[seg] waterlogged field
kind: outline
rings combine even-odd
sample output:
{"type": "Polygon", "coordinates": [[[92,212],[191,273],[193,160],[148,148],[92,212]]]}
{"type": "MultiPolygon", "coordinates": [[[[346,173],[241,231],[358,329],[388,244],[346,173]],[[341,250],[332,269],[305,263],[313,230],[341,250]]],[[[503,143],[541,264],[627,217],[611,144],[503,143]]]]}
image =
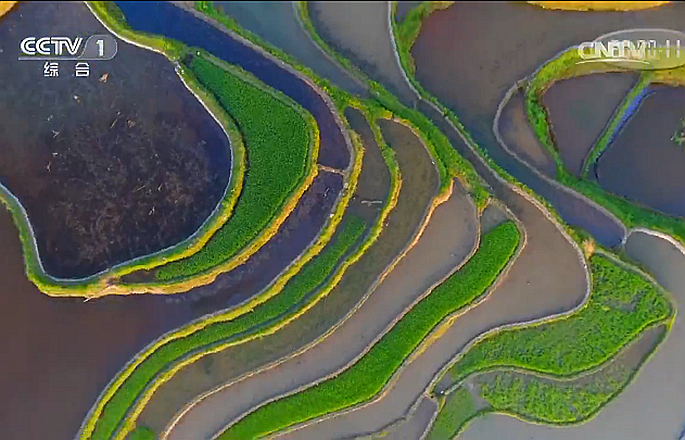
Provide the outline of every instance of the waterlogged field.
{"type": "Polygon", "coordinates": [[[685,166],[685,148],[677,142],[677,135],[682,131],[685,118],[685,87],[673,87],[654,84],[633,115],[599,159],[597,163],[597,174],[600,185],[612,193],[624,197],[636,203],[673,216],[685,217],[685,175],[682,171],[685,166]]]}
{"type": "MultiPolygon", "coordinates": [[[[476,415],[495,411],[546,424],[563,425],[584,422],[606,407],[620,423],[612,432],[639,432],[614,414],[623,407],[633,420],[657,375],[670,383],[658,393],[670,407],[648,416],[662,434],[681,421],[682,380],[673,366],[682,364],[682,338],[667,339],[667,332],[683,333],[675,306],[682,305],[641,272],[595,246],[595,240],[645,264],[666,288],[682,294],[673,249],[645,244],[647,233],[627,231],[616,217],[558,184],[586,171],[588,154],[596,164],[597,182],[574,179],[572,189],[595,184],[593,196],[616,201],[610,208],[631,227],[637,202],[670,213],[679,208],[680,181],[668,174],[637,190],[640,180],[612,173],[619,167],[659,166],[665,157],[678,165],[685,123],[676,117],[681,88],[660,87],[670,93],[648,112],[668,113],[662,124],[641,120],[652,94],[614,137],[612,113],[645,84],[647,76],[592,76],[562,81],[538,97],[516,82],[561,48],[597,36],[608,26],[679,23],[685,8],[672,4],[647,12],[581,14],[555,11],[521,3],[475,4],[428,3],[328,6],[320,2],[266,5],[119,2],[134,28],[178,38],[196,50],[151,34],[143,36],[121,28],[123,17],[112,3],[91,5],[128,36],[166,49],[173,63],[158,57],[175,80],[174,67],[206,101],[242,148],[233,164],[223,130],[211,119],[223,143],[184,134],[193,121],[163,116],[185,106],[171,105],[152,119],[161,131],[146,130],[145,120],[123,115],[106,130],[142,131],[143,149],[132,136],[116,139],[145,157],[174,158],[173,166],[142,164],[127,152],[121,160],[183,180],[194,199],[184,199],[180,183],[173,192],[197,211],[228,196],[200,197],[235,185],[216,170],[245,172],[229,218],[204,246],[160,267],[135,272],[115,281],[138,286],[212,283],[172,298],[142,296],[49,305],[26,299],[4,325],[19,336],[8,341],[7,375],[21,380],[0,382],[0,424],[12,439],[74,439],[77,419],[95,402],[76,437],[80,440],[124,440],[253,439],[274,435],[284,440],[333,438],[452,439],[458,434],[479,440],[527,435],[514,430],[492,436],[472,429],[476,415]],[[554,221],[556,214],[535,203],[525,190],[551,201],[574,230],[554,221]],[[165,139],[192,146],[162,153],[153,147],[165,139]],[[631,203],[599,190],[616,181],[631,203]],[[177,328],[140,353],[122,370],[121,365],[154,337],[177,328]],[[627,136],[639,120],[656,128],[627,136]],[[532,188],[515,192],[516,177],[532,188]],[[655,195],[658,184],[668,187],[666,198],[655,195]],[[499,52],[480,50],[496,40],[499,52]],[[484,24],[494,31],[475,38],[484,24]],[[332,84],[366,96],[352,97],[332,84]],[[659,147],[643,147],[655,138],[659,147]]],[[[28,161],[16,142],[3,150],[12,160],[0,163],[2,184],[43,163],[28,161]]],[[[80,157],[83,170],[100,170],[86,155],[63,149],[51,152],[44,174],[59,171],[60,160],[80,157]]],[[[87,94],[117,83],[114,68],[72,99],[81,106],[87,94]]],[[[33,294],[16,257],[6,260],[13,286],[33,294]]],[[[17,6],[0,20],[0,34],[17,35],[17,6]]],[[[162,81],[136,84],[139,97],[168,93],[162,81]]],[[[165,212],[165,224],[192,220],[190,214],[165,212]]],[[[45,145],[58,146],[65,129],[44,134],[45,145]]],[[[14,118],[9,101],[0,99],[0,111],[14,118]]],[[[94,151],[120,154],[95,142],[94,151]]],[[[157,64],[136,67],[157,75],[157,64]]],[[[62,14],[72,6],[59,4],[51,9],[62,14]]],[[[8,289],[0,297],[16,308],[8,289]]],[[[606,420],[591,432],[608,432],[606,420]]],[[[7,95],[22,101],[16,89],[8,88],[7,95]]]]}
{"type": "Polygon", "coordinates": [[[519,233],[513,222],[506,222],[482,237],[478,250],[465,265],[416,305],[354,365],[340,374],[300,393],[276,401],[260,408],[229,428],[218,438],[225,439],[252,439],[318,416],[347,407],[368,399],[380,391],[384,384],[425,336],[446,316],[466,305],[485,291],[506,264],[518,245],[519,233]]]}
{"type": "MultiPolygon", "coordinates": [[[[4,121],[0,143],[0,180],[24,205],[35,234],[39,256],[46,273],[59,278],[83,278],[129,260],[161,250],[185,240],[201,226],[222,200],[231,174],[231,154],[229,142],[221,127],[182,83],[172,64],[162,56],[119,40],[117,56],[110,61],[92,64],[89,78],[75,77],[73,63],[63,63],[60,77],[44,78],[43,63],[35,61],[17,61],[20,40],[27,35],[88,35],[108,33],[82,3],[28,3],[17,4],[2,20],[0,31],[3,50],[0,54],[0,77],[4,78],[0,98],[0,120],[4,121]]],[[[42,271],[32,268],[39,276],[42,271]]]]}
{"type": "Polygon", "coordinates": [[[638,76],[633,73],[608,73],[582,76],[556,82],[544,93],[543,102],[549,114],[549,120],[556,145],[564,165],[569,172],[579,177],[584,171],[585,160],[593,146],[598,140],[603,130],[625,96],[634,85],[638,76]]]}
{"type": "Polygon", "coordinates": [[[230,219],[199,252],[186,259],[168,264],[157,271],[157,279],[168,280],[190,276],[207,270],[225,261],[252,240],[279,212],[290,195],[305,177],[310,166],[311,156],[317,154],[316,147],[318,139],[313,139],[317,134],[311,130],[309,121],[281,96],[279,100],[255,84],[219,66],[210,59],[203,56],[193,56],[187,64],[203,86],[213,92],[222,106],[234,118],[243,136],[248,156],[244,187],[239,200],[230,219]]]}
{"type": "Polygon", "coordinates": [[[500,367],[517,367],[551,375],[565,376],[586,370],[604,362],[639,334],[643,329],[669,318],[673,312],[673,306],[661,289],[638,274],[630,271],[608,257],[596,254],[590,258],[590,267],[592,282],[592,291],[589,301],[578,312],[557,320],[528,327],[507,329],[488,336],[471,347],[450,370],[453,381],[458,382],[474,372],[500,367]]]}

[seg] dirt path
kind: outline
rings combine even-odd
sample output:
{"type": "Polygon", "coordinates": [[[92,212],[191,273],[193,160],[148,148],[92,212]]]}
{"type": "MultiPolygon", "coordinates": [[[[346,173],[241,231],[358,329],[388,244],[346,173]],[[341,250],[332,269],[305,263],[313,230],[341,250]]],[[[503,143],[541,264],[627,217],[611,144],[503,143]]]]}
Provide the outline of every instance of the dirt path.
{"type": "Polygon", "coordinates": [[[397,377],[395,383],[382,398],[363,408],[344,414],[278,437],[284,439],[336,439],[378,431],[392,421],[403,417],[445,365],[478,335],[500,325],[531,320],[568,310],[581,303],[586,294],[587,286],[583,265],[576,250],[559,232],[555,225],[536,207],[522,197],[512,193],[504,198],[507,204],[524,225],[527,235],[527,243],[501,284],[481,303],[457,319],[442,336],[411,362],[397,377]]]}
{"type": "Polygon", "coordinates": [[[213,434],[241,414],[263,402],[315,381],[344,367],[364,351],[399,316],[427,289],[465,259],[475,247],[478,228],[475,218],[475,209],[465,193],[460,187],[456,187],[450,199],[435,210],[429,223],[420,239],[359,309],[346,322],[319,344],[270,370],[256,374],[225,389],[205,399],[184,416],[168,438],[173,439],[204,438],[203,435],[213,434]]]}

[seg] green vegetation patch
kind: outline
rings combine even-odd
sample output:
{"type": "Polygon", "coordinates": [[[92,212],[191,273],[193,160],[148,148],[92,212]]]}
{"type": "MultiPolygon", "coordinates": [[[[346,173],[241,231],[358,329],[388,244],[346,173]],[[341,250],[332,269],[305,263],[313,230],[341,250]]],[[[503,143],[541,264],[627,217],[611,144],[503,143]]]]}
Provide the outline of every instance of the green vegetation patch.
{"type": "Polygon", "coordinates": [[[630,369],[621,369],[617,374],[594,379],[590,383],[579,385],[573,382],[555,381],[548,381],[534,376],[524,377],[516,373],[506,372],[498,373],[494,380],[481,384],[480,394],[492,407],[493,411],[512,413],[527,419],[548,424],[555,424],[559,425],[575,423],[586,419],[597,412],[614,396],[623,389],[632,376],[630,369]]]}
{"type": "Polygon", "coordinates": [[[463,387],[459,387],[447,397],[444,404],[441,409],[428,434],[425,440],[452,440],[462,430],[466,423],[477,415],[478,411],[474,400],[468,390],[463,387]]]}
{"type": "Polygon", "coordinates": [[[189,335],[172,340],[154,351],[130,374],[112,397],[105,405],[90,439],[95,440],[106,440],[110,438],[129,409],[148,384],[161,372],[166,371],[171,364],[177,362],[190,352],[205,350],[213,345],[248,332],[257,332],[265,328],[267,323],[273,323],[319,285],[324,282],[337,266],[337,262],[352,248],[367,227],[359,217],[351,217],[343,225],[337,238],[326,246],[322,252],[307,263],[297,275],[290,279],[281,292],[265,302],[255,307],[253,311],[228,321],[211,324],[189,335]]]}
{"type": "Polygon", "coordinates": [[[416,347],[444,318],[465,306],[483,294],[498,276],[518,247],[520,234],[515,224],[509,220],[483,236],[478,250],[464,266],[419,302],[354,365],[337,376],[298,393],[270,403],[261,407],[224,431],[219,438],[225,440],[254,439],[322,415],[343,409],[368,400],[378,393],[416,347]]]}
{"type": "MultiPolygon", "coordinates": [[[[409,10],[402,21],[398,23],[394,20],[395,26],[395,36],[398,51],[407,55],[403,58],[408,62],[405,67],[412,75],[415,74],[415,64],[410,52],[412,47],[419,35],[423,21],[435,10],[446,9],[454,3],[453,1],[423,1],[417,6],[409,10]]],[[[393,2],[393,8],[396,9],[398,2],[393,2]]]]}
{"type": "Polygon", "coordinates": [[[235,119],[242,134],[247,152],[247,167],[243,189],[232,216],[201,250],[189,257],[166,265],[157,271],[157,278],[164,281],[186,277],[205,271],[224,262],[254,239],[280,211],[282,206],[306,175],[310,164],[311,143],[319,141],[312,139],[308,124],[294,103],[288,103],[284,97],[277,98],[251,81],[243,78],[244,74],[228,71],[203,56],[194,56],[189,66],[201,84],[215,95],[222,106],[235,119]]]}
{"type": "Polygon", "coordinates": [[[473,345],[449,371],[454,381],[458,382],[475,372],[504,367],[516,367],[558,376],[567,376],[587,370],[601,364],[614,355],[647,327],[668,318],[673,311],[672,305],[661,289],[638,274],[605,256],[594,254],[590,260],[593,292],[587,303],[578,312],[550,322],[524,327],[507,329],[490,335],[473,345]]]}
{"type": "Polygon", "coordinates": [[[156,436],[154,432],[150,428],[141,426],[142,427],[138,427],[127,436],[125,440],[156,440],[156,436]]]}

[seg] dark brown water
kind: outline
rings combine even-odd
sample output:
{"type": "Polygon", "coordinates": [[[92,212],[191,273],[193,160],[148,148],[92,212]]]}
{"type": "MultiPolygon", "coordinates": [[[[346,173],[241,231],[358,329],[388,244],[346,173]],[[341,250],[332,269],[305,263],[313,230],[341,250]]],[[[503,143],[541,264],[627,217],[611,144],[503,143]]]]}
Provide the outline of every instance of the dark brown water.
{"type": "Polygon", "coordinates": [[[685,109],[685,87],[672,87],[660,86],[654,88],[653,93],[645,98],[637,111],[599,159],[597,166],[599,181],[602,187],[615,194],[626,197],[639,204],[676,216],[685,216],[685,149],[671,140],[675,132],[684,129],[685,109]]]}
{"type": "Polygon", "coordinates": [[[577,176],[581,173],[585,158],[609,122],[614,112],[618,107],[625,96],[635,83],[638,75],[634,73],[608,73],[587,75],[568,79],[557,82],[544,94],[543,102],[547,109],[557,148],[568,171],[577,176]]]}
{"type": "Polygon", "coordinates": [[[119,263],[174,245],[194,233],[214,209],[223,196],[231,170],[230,146],[222,129],[176,76],[173,65],[160,55],[119,41],[117,57],[109,61],[90,62],[90,77],[74,77],[74,61],[61,61],[59,77],[43,77],[43,61],[18,61],[20,41],[28,36],[57,35],[86,37],[107,32],[82,3],[20,3],[3,21],[0,30],[0,76],[3,85],[0,92],[0,181],[16,195],[27,210],[35,232],[41,258],[47,273],[62,278],[78,278],[88,276],[119,263]]]}
{"type": "Polygon", "coordinates": [[[0,309],[6,311],[0,327],[7,337],[3,346],[4,372],[0,381],[0,425],[3,431],[2,439],[33,440],[68,440],[74,436],[82,420],[106,384],[131,357],[163,333],[208,313],[225,308],[256,293],[265,286],[306,247],[323,225],[342,184],[340,176],[333,173],[321,173],[273,239],[242,266],[218,278],[214,284],[172,296],[137,295],[124,297],[108,297],[84,303],[81,299],[56,299],[42,294],[24,276],[22,255],[17,233],[7,212],[2,210],[0,214],[0,309]]]}
{"type": "Polygon", "coordinates": [[[215,2],[215,6],[234,19],[244,28],[256,34],[270,44],[279,48],[313,70],[319,75],[351,93],[363,95],[366,89],[359,84],[341,67],[323,55],[323,53],[302,28],[297,20],[293,2],[236,1],[215,2]]]}
{"type": "Polygon", "coordinates": [[[194,317],[188,306],[173,306],[166,303],[163,297],[145,296],[106,298],[85,303],[81,299],[51,298],[41,293],[26,278],[23,271],[23,259],[17,230],[12,223],[9,213],[2,208],[0,215],[0,308],[3,312],[0,328],[4,335],[2,346],[2,370],[0,382],[0,423],[3,440],[67,440],[73,438],[83,418],[101,390],[121,366],[140,349],[154,338],[194,317]]]}

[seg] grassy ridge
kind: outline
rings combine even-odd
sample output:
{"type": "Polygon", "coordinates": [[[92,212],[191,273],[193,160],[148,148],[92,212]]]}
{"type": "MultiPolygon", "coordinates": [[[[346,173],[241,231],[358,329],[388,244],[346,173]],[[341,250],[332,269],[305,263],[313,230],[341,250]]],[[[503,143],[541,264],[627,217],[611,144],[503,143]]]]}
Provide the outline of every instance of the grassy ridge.
{"type": "Polygon", "coordinates": [[[234,210],[233,215],[202,249],[186,259],[168,264],[158,270],[157,278],[164,281],[189,276],[207,270],[225,261],[250,242],[268,224],[304,177],[308,168],[311,139],[307,123],[294,108],[274,98],[258,87],[228,72],[201,56],[195,56],[189,66],[202,85],[214,93],[223,107],[235,118],[242,133],[247,150],[248,166],[242,193],[234,210]]]}
{"type": "Polygon", "coordinates": [[[475,403],[471,395],[465,387],[460,387],[447,397],[439,412],[437,417],[430,429],[430,430],[425,440],[453,440],[464,427],[467,421],[475,417],[478,413],[475,403]]]}
{"type": "Polygon", "coordinates": [[[592,293],[587,303],[576,313],[550,322],[524,327],[506,329],[488,336],[471,347],[449,371],[455,384],[475,372],[504,367],[515,367],[558,376],[567,376],[587,370],[601,364],[614,355],[648,326],[666,319],[673,313],[673,307],[660,288],[636,273],[625,269],[622,264],[613,261],[607,257],[596,254],[590,258],[592,282],[592,293]]]}
{"type": "Polygon", "coordinates": [[[306,264],[298,274],[291,278],[280,293],[258,306],[250,313],[244,314],[232,320],[212,324],[186,336],[175,339],[165,344],[156,350],[141,363],[137,367],[126,379],[109,401],[105,405],[90,439],[104,440],[109,439],[133,403],[150,382],[170,365],[189,353],[203,349],[247,331],[255,332],[268,322],[276,319],[320,284],[329,276],[342,256],[355,244],[367,226],[358,217],[351,217],[341,230],[338,239],[328,245],[323,252],[306,264]]]}
{"type": "MultiPolygon", "coordinates": [[[[411,75],[415,75],[415,64],[410,53],[412,47],[419,35],[423,21],[431,13],[436,10],[446,9],[454,3],[453,1],[423,1],[417,7],[413,8],[407,12],[405,18],[400,22],[396,24],[395,36],[398,50],[409,55],[404,58],[407,64],[405,68],[411,75]]],[[[393,2],[392,8],[396,8],[398,2],[393,2]]]]}
{"type": "Polygon", "coordinates": [[[223,440],[252,439],[278,431],[298,423],[366,401],[379,392],[404,361],[437,324],[446,317],[469,303],[485,292],[508,262],[518,246],[520,234],[514,222],[506,222],[484,235],[478,250],[464,266],[419,302],[354,365],[337,376],[291,396],[270,403],[256,410],[225,431],[219,438],[223,440]]]}

